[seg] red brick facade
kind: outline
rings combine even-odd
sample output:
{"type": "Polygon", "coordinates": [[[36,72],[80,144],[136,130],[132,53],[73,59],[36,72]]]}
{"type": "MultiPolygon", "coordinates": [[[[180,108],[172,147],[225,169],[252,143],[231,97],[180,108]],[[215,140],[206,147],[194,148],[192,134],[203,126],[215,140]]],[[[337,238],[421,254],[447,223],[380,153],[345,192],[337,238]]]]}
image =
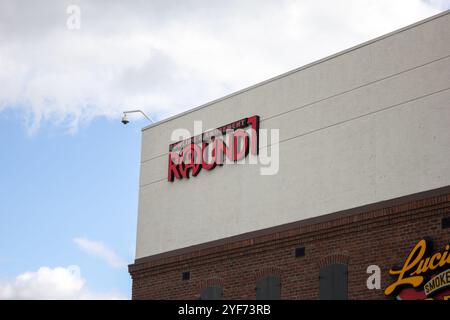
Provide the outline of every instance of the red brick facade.
{"type": "Polygon", "coordinates": [[[128,267],[133,280],[132,299],[199,299],[201,290],[206,287],[214,285],[223,286],[223,299],[255,299],[255,282],[266,275],[279,275],[281,279],[281,299],[317,299],[319,295],[319,267],[335,262],[348,264],[348,299],[386,299],[382,291],[391,281],[387,271],[395,265],[401,265],[414,245],[424,237],[430,237],[434,242],[436,249],[442,248],[450,242],[450,229],[442,229],[442,219],[450,216],[450,187],[443,188],[379,203],[265,230],[151,257],[139,259],[128,267]],[[381,290],[369,290],[366,285],[368,266],[374,264],[380,266],[382,275],[381,290]],[[295,257],[295,248],[300,246],[305,247],[305,257],[295,257]],[[190,272],[190,280],[182,280],[181,274],[186,271],[190,272]]]}

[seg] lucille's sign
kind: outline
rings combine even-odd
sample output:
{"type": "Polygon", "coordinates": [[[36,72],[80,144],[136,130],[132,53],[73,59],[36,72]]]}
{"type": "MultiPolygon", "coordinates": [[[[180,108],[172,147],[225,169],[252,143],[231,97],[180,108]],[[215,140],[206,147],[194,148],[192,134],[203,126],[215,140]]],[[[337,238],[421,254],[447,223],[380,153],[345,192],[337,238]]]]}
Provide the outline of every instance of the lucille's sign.
{"type": "Polygon", "coordinates": [[[169,146],[168,166],[168,181],[173,182],[175,178],[180,179],[189,178],[190,174],[194,177],[198,175],[201,169],[208,170],[213,170],[217,165],[222,166],[226,158],[234,162],[244,159],[250,152],[254,155],[258,155],[258,150],[259,116],[254,116],[245,118],[187,139],[174,143],[169,146]],[[245,129],[250,129],[250,134],[245,129]],[[227,135],[228,137],[227,141],[224,140],[227,135]]]}
{"type": "Polygon", "coordinates": [[[450,267],[450,256],[449,252],[450,246],[447,244],[442,252],[431,253],[432,246],[432,242],[422,238],[411,251],[405,261],[402,267],[398,269],[392,269],[388,272],[397,279],[387,287],[384,292],[386,296],[396,295],[398,299],[404,300],[431,299],[450,299],[450,269],[442,271],[443,268],[450,267]],[[413,289],[422,286],[422,290],[413,289]]]}

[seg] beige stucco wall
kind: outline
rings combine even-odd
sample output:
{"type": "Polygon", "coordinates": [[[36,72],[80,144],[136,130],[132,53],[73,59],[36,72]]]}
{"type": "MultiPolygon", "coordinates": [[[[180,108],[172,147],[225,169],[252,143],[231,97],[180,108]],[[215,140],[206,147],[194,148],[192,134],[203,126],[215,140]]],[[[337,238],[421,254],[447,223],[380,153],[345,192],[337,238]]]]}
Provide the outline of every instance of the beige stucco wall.
{"type": "Polygon", "coordinates": [[[291,222],[435,188],[450,184],[450,15],[448,12],[286,74],[150,127],[143,129],[136,258],[142,257],[260,229],[291,222]],[[202,173],[196,178],[167,183],[167,154],[173,129],[184,128],[193,131],[194,120],[202,120],[205,128],[214,128],[254,114],[261,116],[261,129],[280,129],[280,168],[277,175],[269,176],[260,175],[258,166],[241,165],[229,166],[202,173]]]}

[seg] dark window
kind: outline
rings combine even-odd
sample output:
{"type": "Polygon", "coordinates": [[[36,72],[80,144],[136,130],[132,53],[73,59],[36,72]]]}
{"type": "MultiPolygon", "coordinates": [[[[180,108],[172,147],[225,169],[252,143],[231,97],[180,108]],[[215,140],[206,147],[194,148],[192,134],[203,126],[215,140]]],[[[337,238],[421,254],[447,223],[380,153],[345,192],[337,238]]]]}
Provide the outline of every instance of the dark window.
{"type": "Polygon", "coordinates": [[[222,287],[218,286],[211,286],[213,287],[208,287],[203,289],[201,293],[201,300],[218,300],[222,299],[223,293],[222,287]]]}
{"type": "Polygon", "coordinates": [[[305,247],[297,247],[295,250],[295,257],[301,257],[305,256],[305,247]]]}
{"type": "Polygon", "coordinates": [[[256,300],[279,300],[281,295],[281,284],[280,277],[276,276],[268,276],[257,281],[256,286],[256,300]]]}
{"type": "Polygon", "coordinates": [[[343,264],[333,264],[328,266],[321,268],[320,273],[320,300],[347,300],[347,265],[343,264]]]}
{"type": "Polygon", "coordinates": [[[450,228],[450,217],[445,217],[447,218],[443,218],[442,221],[442,229],[450,228]]]}
{"type": "Polygon", "coordinates": [[[190,278],[190,272],[188,271],[184,272],[182,272],[182,280],[189,280],[190,278]]]}

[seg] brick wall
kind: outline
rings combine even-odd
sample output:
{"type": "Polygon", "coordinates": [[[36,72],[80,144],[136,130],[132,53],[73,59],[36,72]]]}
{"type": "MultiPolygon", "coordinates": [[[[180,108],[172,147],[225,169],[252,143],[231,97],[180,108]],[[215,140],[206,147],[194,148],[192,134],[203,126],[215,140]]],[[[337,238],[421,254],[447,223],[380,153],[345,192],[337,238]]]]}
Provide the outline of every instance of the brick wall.
{"type": "Polygon", "coordinates": [[[382,289],[392,282],[387,272],[393,265],[401,265],[414,245],[425,236],[431,238],[434,242],[436,249],[443,249],[450,240],[450,229],[442,229],[441,224],[442,218],[450,216],[450,187],[439,189],[350,210],[259,232],[156,256],[140,259],[128,267],[133,280],[132,295],[133,299],[199,299],[201,289],[211,285],[222,285],[224,299],[255,299],[255,286],[257,279],[266,275],[275,274],[281,277],[281,299],[317,299],[319,295],[319,268],[333,262],[348,263],[348,299],[384,299],[383,290],[368,290],[366,286],[367,275],[366,270],[370,264],[380,265],[382,272],[382,289]],[[305,246],[305,256],[296,258],[294,249],[299,246],[305,246]],[[190,280],[182,280],[181,273],[190,270],[190,280]]]}

